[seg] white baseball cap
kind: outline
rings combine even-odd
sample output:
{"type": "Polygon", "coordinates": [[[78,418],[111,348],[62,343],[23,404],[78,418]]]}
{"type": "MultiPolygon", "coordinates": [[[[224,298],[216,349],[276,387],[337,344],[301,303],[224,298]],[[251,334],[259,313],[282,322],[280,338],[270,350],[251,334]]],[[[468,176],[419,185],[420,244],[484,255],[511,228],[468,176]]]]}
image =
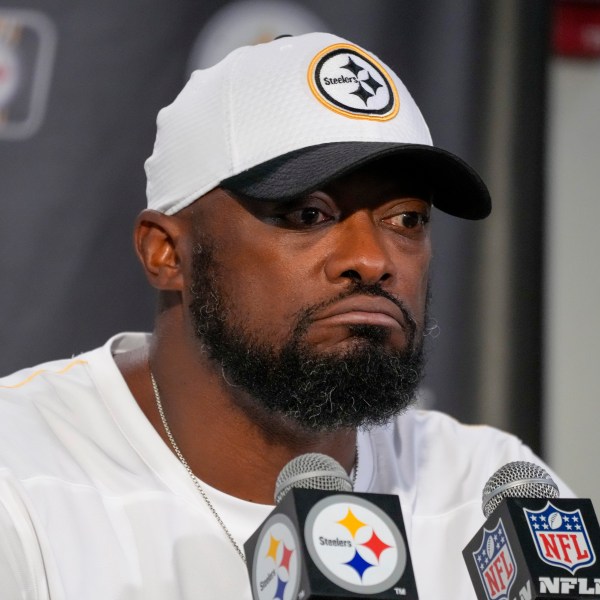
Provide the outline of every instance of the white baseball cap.
{"type": "MultiPolygon", "coordinates": [[[[433,146],[428,128],[415,102],[396,74],[375,56],[348,41],[328,33],[313,33],[305,35],[283,37],[268,43],[239,48],[213,67],[195,71],[173,103],[160,111],[157,120],[157,135],[152,156],[146,162],[148,208],[173,215],[219,185],[238,194],[268,201],[284,201],[304,195],[361,165],[385,156],[397,156],[398,169],[417,162],[431,187],[433,204],[449,214],[470,219],[485,218],[491,211],[491,200],[485,184],[472,168],[452,153],[433,146]]],[[[393,169],[396,162],[391,159],[385,162],[393,169]]]]}

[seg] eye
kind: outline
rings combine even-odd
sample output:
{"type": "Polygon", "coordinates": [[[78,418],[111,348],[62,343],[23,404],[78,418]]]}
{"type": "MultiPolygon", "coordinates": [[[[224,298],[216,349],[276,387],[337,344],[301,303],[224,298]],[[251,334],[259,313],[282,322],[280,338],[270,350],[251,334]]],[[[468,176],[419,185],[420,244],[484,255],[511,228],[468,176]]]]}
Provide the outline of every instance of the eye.
{"type": "Polygon", "coordinates": [[[404,230],[417,231],[423,230],[429,222],[430,218],[430,214],[416,211],[407,211],[392,216],[385,219],[384,220],[393,226],[404,230]]]}
{"type": "Polygon", "coordinates": [[[295,208],[277,216],[277,221],[283,225],[292,228],[303,229],[318,226],[333,219],[331,212],[323,207],[319,207],[312,205],[295,208]]]}
{"type": "Polygon", "coordinates": [[[289,214],[288,219],[296,224],[307,226],[315,225],[328,219],[328,217],[319,209],[315,207],[306,207],[289,214]]]}

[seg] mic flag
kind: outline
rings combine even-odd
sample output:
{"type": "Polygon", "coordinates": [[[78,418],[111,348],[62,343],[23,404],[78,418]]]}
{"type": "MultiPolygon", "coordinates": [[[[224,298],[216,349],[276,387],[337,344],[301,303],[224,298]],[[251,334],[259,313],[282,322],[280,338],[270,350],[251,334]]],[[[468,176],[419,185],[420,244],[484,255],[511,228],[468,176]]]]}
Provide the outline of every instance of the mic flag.
{"type": "MultiPolygon", "coordinates": [[[[532,484],[530,480],[525,479],[501,486],[500,494],[504,496],[499,502],[494,501],[494,507],[483,526],[463,551],[464,557],[478,600],[519,600],[600,598],[600,564],[597,559],[600,548],[600,529],[591,501],[587,499],[561,499],[553,497],[509,497],[508,494],[523,495],[525,486],[534,486],[526,493],[539,496],[537,485],[548,485],[547,481],[532,484]]],[[[491,494],[484,494],[484,512],[487,508],[491,494]]],[[[510,463],[502,469],[513,468],[517,464],[522,467],[524,463],[510,463]]],[[[538,466],[525,463],[531,467],[548,475],[538,466]]],[[[546,487],[542,494],[549,495],[546,487]]]]}
{"type": "Polygon", "coordinates": [[[300,600],[369,598],[418,600],[417,591],[398,497],[393,495],[354,493],[343,491],[312,489],[305,482],[299,487],[290,488],[266,520],[244,545],[254,600],[300,600]]]}

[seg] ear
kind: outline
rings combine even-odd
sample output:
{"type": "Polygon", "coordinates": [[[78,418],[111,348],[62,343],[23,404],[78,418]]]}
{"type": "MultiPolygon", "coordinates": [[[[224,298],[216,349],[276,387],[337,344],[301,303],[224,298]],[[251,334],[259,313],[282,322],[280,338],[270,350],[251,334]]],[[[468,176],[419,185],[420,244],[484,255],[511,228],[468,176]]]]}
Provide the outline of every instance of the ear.
{"type": "Polygon", "coordinates": [[[134,241],[136,252],[143,266],[148,280],[153,287],[160,290],[173,290],[180,291],[184,288],[183,253],[189,242],[190,238],[188,229],[189,225],[185,220],[176,216],[169,216],[153,210],[145,210],[140,213],[136,221],[134,233],[134,241]]]}

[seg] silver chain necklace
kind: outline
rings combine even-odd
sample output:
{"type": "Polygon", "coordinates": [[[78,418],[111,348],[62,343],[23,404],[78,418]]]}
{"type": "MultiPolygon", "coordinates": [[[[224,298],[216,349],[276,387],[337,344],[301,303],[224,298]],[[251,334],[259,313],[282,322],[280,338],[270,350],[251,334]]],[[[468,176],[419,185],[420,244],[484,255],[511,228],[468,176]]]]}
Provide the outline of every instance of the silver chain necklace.
{"type": "MultiPolygon", "coordinates": [[[[157,383],[151,370],[150,375],[156,403],[159,414],[166,434],[169,440],[174,452],[186,470],[193,482],[196,488],[218,523],[225,533],[243,562],[246,563],[246,557],[213,505],[200,483],[199,479],[195,476],[193,472],[179,448],[169,427],[163,407],[157,383]]],[[[354,490],[356,481],[359,462],[358,447],[356,443],[356,453],[355,464],[352,475],[352,485],[354,490]]]]}

